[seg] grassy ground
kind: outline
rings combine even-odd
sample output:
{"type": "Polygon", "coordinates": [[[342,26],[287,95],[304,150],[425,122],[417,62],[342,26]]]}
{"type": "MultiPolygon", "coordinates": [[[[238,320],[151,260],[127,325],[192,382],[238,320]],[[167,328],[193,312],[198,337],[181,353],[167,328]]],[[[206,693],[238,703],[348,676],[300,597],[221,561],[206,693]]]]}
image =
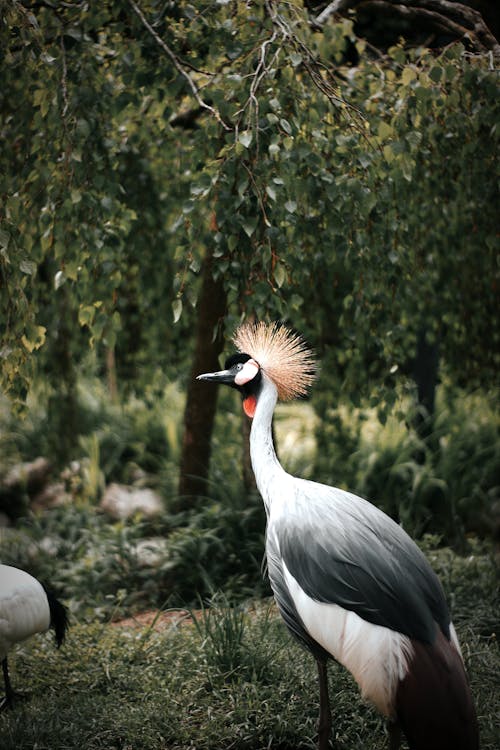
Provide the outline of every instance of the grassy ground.
{"type": "MultiPolygon", "coordinates": [[[[231,609],[223,599],[209,609],[200,611],[196,625],[163,616],[155,625],[136,622],[98,624],[73,621],[66,644],[57,652],[49,635],[36,637],[21,645],[11,654],[11,674],[14,687],[29,692],[31,699],[0,715],[0,749],[11,750],[139,750],[231,748],[272,749],[311,748],[315,747],[318,700],[315,663],[289,637],[269,601],[231,609]]],[[[484,551],[461,559],[448,550],[435,551],[429,547],[426,551],[439,574],[450,599],[479,715],[483,750],[498,750],[498,718],[500,711],[498,632],[495,563],[484,551]]],[[[330,668],[330,686],[338,750],[381,750],[387,745],[384,725],[375,712],[361,701],[351,677],[333,662],[330,668]]]]}

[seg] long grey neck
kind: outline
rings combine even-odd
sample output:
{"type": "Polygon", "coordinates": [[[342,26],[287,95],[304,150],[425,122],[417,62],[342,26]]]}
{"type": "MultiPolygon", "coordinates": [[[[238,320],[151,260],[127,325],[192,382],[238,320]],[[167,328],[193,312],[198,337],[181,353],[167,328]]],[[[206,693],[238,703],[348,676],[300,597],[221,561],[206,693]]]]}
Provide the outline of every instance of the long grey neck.
{"type": "Polygon", "coordinates": [[[272,487],[275,481],[282,477],[285,473],[277,458],[273,442],[272,431],[272,419],[277,400],[277,392],[275,384],[262,372],[262,387],[259,395],[250,433],[250,451],[252,466],[259,491],[262,496],[267,513],[272,501],[272,487]]]}

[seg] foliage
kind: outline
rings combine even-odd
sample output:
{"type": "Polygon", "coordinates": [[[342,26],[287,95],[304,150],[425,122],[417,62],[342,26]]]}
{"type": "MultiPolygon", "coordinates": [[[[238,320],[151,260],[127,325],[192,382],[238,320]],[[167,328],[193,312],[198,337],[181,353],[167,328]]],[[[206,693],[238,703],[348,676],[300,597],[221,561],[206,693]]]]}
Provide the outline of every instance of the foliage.
{"type": "Polygon", "coordinates": [[[196,301],[201,260],[207,245],[215,258],[214,274],[225,277],[231,324],[244,312],[262,317],[294,317],[323,351],[327,345],[340,382],[351,396],[380,383],[388,399],[394,372],[405,372],[420,328],[439,341],[446,364],[463,382],[486,383],[499,370],[494,355],[498,342],[489,324],[495,300],[496,164],[498,105],[496,79],[486,57],[467,55],[458,44],[439,55],[420,49],[407,51],[401,43],[376,58],[354,34],[352,20],[327,24],[321,33],[310,28],[300,4],[189,4],[161,5],[152,0],[139,7],[125,1],[94,6],[40,7],[35,14],[19,3],[7,3],[1,30],[5,51],[3,139],[17,147],[1,150],[6,212],[0,237],[5,331],[2,353],[4,386],[21,399],[31,381],[34,356],[40,350],[47,375],[58,378],[57,343],[78,359],[84,350],[81,325],[105,362],[107,350],[116,350],[119,372],[125,380],[137,377],[144,362],[167,362],[166,346],[175,352],[192,319],[189,310],[196,301]],[[354,45],[360,58],[355,68],[349,64],[346,49],[354,45]],[[171,330],[165,313],[172,303],[176,327],[171,330]],[[66,321],[69,331],[61,332],[58,320],[66,321]]]}
{"type": "MultiPolygon", "coordinates": [[[[311,748],[315,742],[318,706],[317,677],[313,659],[292,640],[274,610],[265,602],[262,607],[249,605],[244,618],[241,659],[228,681],[225,663],[218,671],[216,662],[209,662],[212,645],[201,620],[199,628],[166,620],[158,631],[150,626],[139,628],[109,623],[80,624],[74,616],[65,645],[57,652],[49,635],[31,639],[13,651],[10,659],[13,687],[31,692],[30,700],[2,716],[2,747],[6,750],[27,750],[37,743],[53,750],[128,746],[140,750],[198,747],[275,748],[311,748]],[[267,669],[262,668],[262,658],[268,657],[267,669]]],[[[477,544],[470,556],[462,559],[449,550],[435,550],[436,539],[428,539],[426,551],[446,586],[454,589],[453,613],[478,711],[482,750],[495,750],[497,742],[496,715],[498,711],[498,663],[497,624],[494,620],[497,580],[494,561],[485,548],[477,544]]],[[[350,675],[338,665],[331,663],[329,673],[336,740],[342,750],[367,747],[382,750],[387,744],[383,723],[374,710],[364,704],[350,675]]],[[[225,619],[236,614],[226,612],[229,601],[219,600],[210,616],[215,627],[226,628],[225,619]]]]}
{"type": "Polygon", "coordinates": [[[202,601],[200,611],[191,611],[193,623],[200,637],[210,676],[216,685],[219,680],[237,682],[244,680],[250,682],[262,682],[269,683],[274,674],[273,666],[277,648],[281,651],[283,644],[277,647],[273,637],[273,630],[275,626],[275,619],[272,615],[272,606],[270,602],[267,611],[260,605],[253,607],[247,602],[243,604],[233,604],[223,592],[216,592],[205,605],[202,601]]]}
{"type": "Polygon", "coordinates": [[[139,611],[148,607],[158,607],[168,601],[172,605],[194,604],[199,596],[207,596],[220,587],[237,599],[269,592],[268,584],[262,580],[263,533],[264,515],[259,499],[244,513],[236,502],[230,503],[226,494],[224,507],[219,502],[207,501],[207,506],[186,520],[183,516],[167,516],[156,521],[135,516],[125,521],[113,522],[95,511],[94,505],[85,502],[46,511],[41,515],[30,515],[18,523],[15,530],[0,530],[1,560],[28,570],[71,599],[75,610],[88,618],[91,605],[99,608],[100,616],[105,618],[118,605],[114,595],[118,596],[119,612],[139,611]]]}
{"type": "MultiPolygon", "coordinates": [[[[236,465],[228,482],[223,470],[215,468],[209,496],[202,498],[190,513],[172,513],[176,497],[175,483],[182,409],[176,406],[181,396],[177,388],[161,379],[144,401],[132,396],[122,405],[110,403],[100,384],[91,378],[81,392],[81,411],[85,418],[87,436],[82,438],[78,460],[61,474],[66,490],[65,503],[59,507],[30,511],[29,498],[22,496],[25,512],[14,529],[0,530],[0,548],[3,561],[24,567],[67,594],[81,614],[88,613],[88,600],[98,601],[101,615],[106,616],[115,605],[114,594],[120,590],[120,609],[126,611],[160,605],[167,601],[177,605],[196,602],[198,596],[208,596],[221,587],[237,599],[270,592],[262,577],[265,515],[261,501],[256,493],[249,498],[244,492],[236,465]],[[122,482],[155,488],[164,499],[165,513],[154,520],[136,516],[114,523],[98,508],[103,483],[122,482]]],[[[33,459],[44,446],[46,412],[39,397],[37,408],[30,409],[30,417],[14,432],[4,429],[6,454],[12,464],[22,455],[33,459]]],[[[226,441],[231,431],[235,439],[228,441],[230,448],[225,457],[235,465],[236,420],[221,427],[226,441]]]]}
{"type": "MultiPolygon", "coordinates": [[[[228,390],[222,397],[214,438],[214,457],[209,491],[190,512],[172,513],[172,507],[177,506],[174,483],[181,410],[173,406],[180,393],[174,385],[163,382],[143,402],[132,396],[121,408],[105,399],[105,392],[93,379],[80,393],[88,431],[75,466],[62,472],[67,495],[64,506],[30,512],[29,499],[24,493],[16,502],[24,507],[24,516],[14,527],[0,531],[1,560],[26,568],[65,593],[76,611],[88,618],[91,606],[99,607],[100,617],[108,617],[116,605],[115,593],[119,591],[119,611],[128,612],[161,605],[193,605],[220,589],[235,602],[271,592],[262,573],[265,519],[261,498],[243,489],[239,469],[242,450],[241,419],[234,394],[228,390]],[[98,510],[102,482],[131,482],[156,488],[164,500],[165,512],[155,520],[136,516],[114,523],[98,510]]],[[[325,419],[320,421],[309,403],[279,406],[275,422],[280,458],[287,470],[302,476],[340,486],[367,497],[403,524],[409,533],[419,538],[425,531],[440,535],[444,543],[466,550],[471,532],[491,539],[498,531],[498,417],[491,399],[441,389],[434,429],[425,443],[395,415],[382,426],[373,410],[321,405],[325,419]]],[[[45,429],[43,399],[39,398],[28,419],[18,427],[2,425],[5,466],[15,463],[20,457],[35,458],[44,446],[45,429]]]]}
{"type": "MultiPolygon", "coordinates": [[[[107,388],[94,372],[89,371],[79,378],[76,395],[79,417],[78,442],[70,457],[80,465],[74,469],[83,476],[92,470],[101,473],[106,484],[115,481],[128,483],[141,478],[171,493],[175,485],[175,462],[179,459],[181,420],[184,398],[176,383],[170,382],[160,371],[152,374],[149,386],[142,390],[140,399],[134,392],[116,402],[110,400],[107,388]],[[93,461],[97,466],[92,468],[93,461]]],[[[55,469],[68,469],[67,464],[61,464],[58,448],[50,438],[50,403],[58,394],[49,384],[38,381],[27,401],[28,411],[22,420],[9,409],[6,400],[1,401],[1,433],[2,457],[0,468],[4,474],[11,465],[21,460],[30,461],[39,456],[45,456],[55,469]]],[[[69,487],[73,495],[81,488],[69,487]]],[[[84,498],[89,494],[82,490],[84,498]]]]}
{"type": "MultiPolygon", "coordinates": [[[[5,323],[2,374],[4,386],[17,398],[24,398],[34,366],[29,356],[51,341],[56,348],[64,337],[60,326],[69,325],[65,347],[77,358],[85,352],[79,326],[90,333],[90,344],[114,350],[118,331],[123,330],[119,347],[125,376],[155,354],[155,363],[165,361],[162,355],[169,332],[153,325],[169,301],[164,292],[172,285],[171,255],[164,253],[167,240],[166,222],[179,180],[174,181],[161,156],[166,125],[161,90],[151,97],[134,78],[145,76],[140,64],[141,50],[127,46],[128,22],[122,15],[124,3],[103,3],[98,10],[82,6],[54,7],[46,5],[31,13],[20,3],[5,3],[1,31],[6,53],[4,69],[2,139],[16,147],[2,149],[3,196],[6,209],[2,231],[2,319],[5,323]],[[167,194],[164,189],[165,179],[172,185],[167,194]]],[[[47,375],[56,379],[62,368],[50,346],[42,361],[47,375]]],[[[171,167],[183,170],[177,158],[171,167]]]]}
{"type": "MultiPolygon", "coordinates": [[[[315,347],[330,377],[321,381],[328,394],[360,404],[370,397],[384,419],[414,375],[419,339],[439,350],[442,374],[466,388],[492,387],[498,380],[498,333],[490,327],[497,305],[498,100],[496,75],[489,56],[471,55],[459,44],[439,52],[408,48],[402,40],[382,55],[355,36],[353,19],[332,20],[320,30],[308,23],[307,8],[298,3],[166,3],[105,0],[100,6],[3,3],[0,39],[5,50],[0,136],[7,147],[0,150],[1,194],[5,208],[0,225],[1,383],[19,409],[39,379],[49,388],[46,423],[47,450],[62,468],[81,451],[80,436],[85,436],[85,450],[111,474],[114,460],[130,465],[128,429],[91,437],[78,399],[78,374],[91,348],[112,402],[123,392],[142,395],[153,387],[159,368],[172,380],[189,371],[193,325],[204,257],[211,257],[214,277],[223,280],[227,296],[226,330],[230,332],[242,315],[291,320],[315,347]]],[[[152,430],[147,453],[165,448],[162,426],[152,430]]],[[[155,459],[148,470],[162,471],[163,461],[155,459]]],[[[93,473],[94,492],[99,488],[99,473],[93,473]]]]}
{"type": "Polygon", "coordinates": [[[382,426],[371,409],[350,410],[344,407],[326,406],[324,397],[320,400],[326,419],[317,422],[317,446],[315,478],[354,491],[375,503],[404,526],[412,536],[421,536],[423,532],[440,533],[448,543],[463,544],[465,534],[472,531],[484,535],[495,534],[498,521],[496,506],[499,500],[499,421],[493,394],[488,398],[475,394],[465,396],[444,386],[439,389],[437,410],[431,431],[424,440],[411,426],[411,403],[404,399],[399,406],[399,413],[392,416],[382,426]]]}

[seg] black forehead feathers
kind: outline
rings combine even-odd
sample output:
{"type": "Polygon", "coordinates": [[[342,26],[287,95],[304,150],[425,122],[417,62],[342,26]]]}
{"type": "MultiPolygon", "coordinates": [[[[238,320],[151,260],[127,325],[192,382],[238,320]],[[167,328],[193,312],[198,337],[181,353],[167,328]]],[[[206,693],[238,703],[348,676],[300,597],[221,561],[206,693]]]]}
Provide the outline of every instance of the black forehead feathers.
{"type": "Polygon", "coordinates": [[[250,355],[243,353],[235,353],[227,358],[225,364],[225,369],[230,370],[235,364],[244,363],[251,359],[250,355]]]}
{"type": "MultiPolygon", "coordinates": [[[[231,384],[231,386],[239,391],[244,398],[245,398],[251,395],[256,395],[260,389],[262,381],[262,375],[259,367],[256,374],[249,382],[242,385],[231,384]]],[[[227,358],[225,365],[225,370],[231,370],[235,365],[247,363],[252,357],[245,353],[236,353],[227,358]]]]}

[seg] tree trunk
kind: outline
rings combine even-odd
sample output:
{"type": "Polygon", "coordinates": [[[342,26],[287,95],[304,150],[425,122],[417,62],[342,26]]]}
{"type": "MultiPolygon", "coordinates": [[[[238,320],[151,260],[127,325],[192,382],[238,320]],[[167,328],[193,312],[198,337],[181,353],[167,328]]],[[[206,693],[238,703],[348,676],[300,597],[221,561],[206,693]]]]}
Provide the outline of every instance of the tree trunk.
{"type": "Polygon", "coordinates": [[[59,291],[57,296],[58,322],[50,347],[50,369],[49,378],[54,388],[54,393],[48,400],[48,417],[49,433],[48,440],[52,454],[58,467],[63,467],[73,458],[78,441],[79,429],[77,390],[77,377],[72,354],[72,339],[76,326],[76,314],[71,304],[68,291],[66,287],[59,291]]]}
{"type": "Polygon", "coordinates": [[[116,366],[115,347],[106,347],[106,370],[108,391],[111,401],[115,404],[118,400],[118,396],[117,375],[116,366]]]}
{"type": "Polygon", "coordinates": [[[202,266],[202,283],[198,304],[198,315],[195,351],[187,391],[187,398],[184,419],[184,430],[180,468],[179,493],[176,510],[185,510],[193,507],[198,497],[207,495],[207,485],[211,448],[211,439],[216,409],[218,389],[216,385],[198,383],[195,378],[200,373],[220,370],[218,358],[224,347],[223,322],[227,304],[227,299],[222,278],[213,279],[213,256],[208,250],[202,266]]]}
{"type": "Polygon", "coordinates": [[[438,377],[439,363],[439,348],[437,343],[430,343],[427,339],[425,329],[421,329],[418,337],[416,354],[414,364],[413,373],[417,389],[418,406],[415,423],[415,427],[420,437],[424,439],[428,438],[431,433],[435,406],[435,394],[438,377]]]}

